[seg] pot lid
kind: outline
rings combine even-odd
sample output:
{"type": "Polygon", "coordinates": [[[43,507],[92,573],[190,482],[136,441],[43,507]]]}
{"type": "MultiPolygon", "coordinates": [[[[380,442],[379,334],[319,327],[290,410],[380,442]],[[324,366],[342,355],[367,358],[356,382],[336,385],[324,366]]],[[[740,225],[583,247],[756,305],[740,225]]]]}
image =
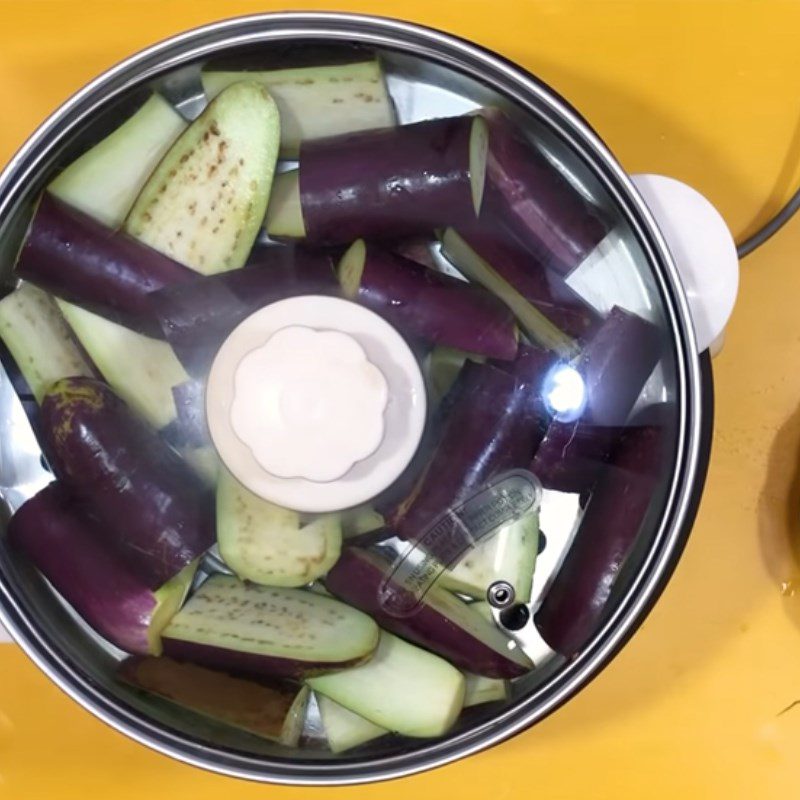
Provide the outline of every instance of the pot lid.
{"type": "MultiPolygon", "coordinates": [[[[10,511],[28,508],[52,480],[120,540],[109,546],[152,589],[201,562],[184,607],[166,630],[167,654],[248,681],[255,673],[304,680],[315,690],[306,712],[304,758],[332,759],[349,735],[364,736],[363,764],[472,735],[479,725],[568,679],[583,661],[596,660],[640,617],[683,533],[678,529],[697,470],[697,350],[688,305],[655,216],[583,120],[547,90],[492,62],[484,75],[416,55],[401,36],[392,46],[345,48],[334,34],[331,52],[309,44],[232,46],[212,59],[202,58],[136,93],[104,99],[65,134],[36,142],[50,157],[25,189],[12,168],[1,184],[16,213],[0,232],[6,253],[19,250],[15,275],[23,281],[0,303],[4,366],[32,414],[38,442],[9,390],[1,398],[14,469],[1,477],[10,511]],[[281,609],[296,613],[329,649],[299,656],[281,609]],[[214,610],[199,631],[191,619],[217,604],[241,610],[242,632],[214,610]],[[420,700],[391,701],[417,675],[420,700]],[[158,542],[158,582],[143,541],[158,542]],[[229,644],[239,635],[251,642],[273,624],[259,645],[229,644]],[[342,635],[324,638],[329,613],[342,635]],[[272,609],[269,623],[251,609],[272,609]]],[[[24,640],[26,627],[47,618],[75,628],[71,644],[88,673],[110,680],[103,650],[119,659],[131,641],[119,640],[35,546],[15,550],[3,581],[19,606],[7,617],[24,640]],[[42,581],[33,594],[20,587],[33,562],[71,605],[70,617],[42,581]]],[[[272,744],[254,744],[221,721],[201,730],[204,743],[280,764],[288,751],[272,744]]],[[[110,693],[185,738],[194,722],[114,685],[110,693]]],[[[182,703],[220,720],[220,709],[182,703]]],[[[165,694],[138,673],[128,680],[165,694]]],[[[259,767],[230,767],[258,777],[259,767]]]]}

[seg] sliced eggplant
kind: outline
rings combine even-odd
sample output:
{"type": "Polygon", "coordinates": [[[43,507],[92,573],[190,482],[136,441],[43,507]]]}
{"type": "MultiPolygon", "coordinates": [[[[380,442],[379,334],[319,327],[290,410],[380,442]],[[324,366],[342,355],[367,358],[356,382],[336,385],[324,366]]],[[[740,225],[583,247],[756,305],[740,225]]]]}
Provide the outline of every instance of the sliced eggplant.
{"type": "Polygon", "coordinates": [[[48,187],[49,192],[111,228],[120,227],[148,178],[177,138],[186,129],[187,124],[165,99],[154,93],[141,108],[112,133],[83,154],[63,170],[48,187]]]}
{"type": "Polygon", "coordinates": [[[438,345],[431,351],[427,363],[427,373],[431,391],[434,399],[434,405],[447,395],[457,378],[466,361],[470,360],[482,363],[486,358],[442,345],[438,345]]]}
{"type": "Polygon", "coordinates": [[[662,472],[666,447],[666,428],[661,425],[634,424],[624,432],[592,493],[576,534],[564,561],[534,617],[537,628],[547,643],[556,651],[568,657],[578,652],[600,625],[608,608],[608,600],[621,570],[635,542],[654,497],[662,472]]]}
{"type": "Polygon", "coordinates": [[[344,538],[348,538],[358,536],[375,531],[383,527],[385,523],[383,516],[370,505],[363,505],[345,511],[341,513],[342,532],[344,538]]]}
{"type": "Polygon", "coordinates": [[[527,428],[529,391],[517,378],[493,366],[467,361],[453,391],[454,398],[442,425],[442,430],[426,468],[404,500],[394,508],[387,521],[400,537],[409,541],[425,541],[425,548],[447,566],[464,550],[465,538],[459,523],[453,519],[442,519],[442,524],[437,526],[435,539],[427,534],[444,514],[477,492],[494,475],[504,470],[526,466],[531,443],[527,435],[522,435],[522,422],[527,428]]]}
{"type": "Polygon", "coordinates": [[[394,108],[387,91],[383,71],[377,58],[349,63],[298,67],[252,72],[206,70],[201,77],[207,97],[212,98],[232,84],[244,80],[255,81],[264,85],[277,104],[281,121],[280,155],[284,158],[297,158],[302,142],[339,134],[392,126],[395,122],[394,108]]]}
{"type": "Polygon", "coordinates": [[[553,353],[535,345],[520,344],[516,358],[512,361],[493,361],[492,365],[513,375],[520,385],[519,400],[522,410],[519,414],[515,449],[519,454],[519,458],[524,459],[526,453],[535,452],[543,438],[551,413],[546,405],[544,395],[547,388],[549,379],[560,363],[553,353]]]}
{"type": "MultiPolygon", "coordinates": [[[[142,109],[116,131],[82,156],[62,173],[48,189],[57,197],[92,216],[105,225],[116,227],[123,221],[141,188],[158,162],[186,125],[176,112],[159,96],[154,96],[142,109]]],[[[169,346],[65,301],[59,301],[59,307],[74,335],[102,375],[120,396],[157,428],[165,427],[175,419],[176,411],[171,392],[172,386],[184,382],[188,377],[169,346]]]]}
{"type": "Polygon", "coordinates": [[[442,573],[438,580],[438,586],[482,600],[486,598],[489,587],[498,580],[510,583],[514,589],[516,602],[528,603],[530,599],[539,539],[538,514],[529,514],[506,526],[486,540],[482,540],[457,563],[442,573]]]}
{"type": "Polygon", "coordinates": [[[282,174],[280,190],[271,200],[266,219],[267,232],[273,237],[306,238],[310,243],[343,244],[359,239],[392,239],[432,233],[436,228],[470,222],[476,218],[482,202],[487,145],[486,124],[481,117],[454,117],[429,120],[396,128],[339,135],[306,143],[301,147],[299,172],[282,174]]]}
{"type": "Polygon", "coordinates": [[[531,145],[522,132],[499,109],[486,109],[482,112],[489,125],[489,146],[487,168],[487,205],[512,228],[544,265],[566,275],[579,265],[607,234],[611,227],[600,209],[592,204],[541,151],[531,145]]]}
{"type": "MultiPolygon", "coordinates": [[[[490,213],[484,212],[479,221],[470,227],[460,228],[458,232],[463,242],[463,254],[461,258],[467,270],[480,271],[479,260],[492,269],[498,278],[506,284],[546,317],[555,327],[573,339],[584,340],[590,337],[602,321],[601,316],[569,286],[561,275],[545,266],[508,230],[503,221],[492,217],[490,213]]],[[[485,270],[486,278],[491,273],[485,270]]]]}
{"type": "Polygon", "coordinates": [[[307,687],[277,682],[270,684],[240,678],[192,664],[179,662],[166,657],[129,658],[120,664],[117,675],[121,681],[203,715],[264,738],[291,747],[298,746],[310,693],[307,687]]]}
{"type": "Polygon", "coordinates": [[[500,359],[513,359],[517,351],[517,331],[513,315],[504,304],[482,288],[436,271],[377,246],[358,239],[347,251],[339,263],[338,275],[345,296],[373,310],[406,335],[420,338],[432,344],[445,345],[500,359]]]}
{"type": "Polygon", "coordinates": [[[369,614],[385,629],[438,654],[462,669],[491,677],[518,677],[533,668],[533,663],[494,623],[475,613],[467,604],[444,589],[434,585],[425,594],[417,607],[413,600],[407,605],[414,610],[407,614],[395,615],[391,609],[394,599],[412,597],[410,590],[393,579],[391,563],[375,553],[349,546],[325,578],[325,586],[337,597],[369,614]]]}
{"type": "Polygon", "coordinates": [[[167,343],[137,333],[119,324],[65,301],[58,301],[58,305],[71,330],[103,377],[119,396],[156,429],[164,428],[176,419],[176,409],[171,387],[186,382],[189,377],[167,343]]]}
{"type": "Polygon", "coordinates": [[[172,657],[243,675],[300,678],[333,670],[342,670],[368,660],[378,644],[379,628],[367,615],[332,598],[300,589],[268,587],[242,582],[233,576],[215,575],[202,584],[171,622],[163,634],[164,652],[172,657]]]}
{"type": "Polygon", "coordinates": [[[664,341],[658,328],[637,315],[615,306],[603,324],[584,348],[578,361],[563,368],[577,376],[578,396],[574,398],[577,407],[558,414],[553,418],[539,447],[530,468],[546,488],[560,491],[582,493],[590,488],[614,445],[636,401],[662,354],[664,341]]]}
{"type": "Polygon", "coordinates": [[[106,227],[90,216],[45,192],[40,200],[15,267],[17,275],[62,299],[72,302],[147,335],[162,337],[161,328],[153,315],[150,300],[152,293],[167,286],[185,283],[195,276],[194,272],[121,232],[106,227]]]}
{"type": "Polygon", "coordinates": [[[353,712],[326,696],[318,693],[316,697],[328,746],[332,752],[337,753],[346,751],[388,734],[388,730],[375,724],[353,712]]]}
{"type": "Polygon", "coordinates": [[[275,505],[252,493],[223,468],[218,479],[216,499],[217,517],[217,536],[220,553],[227,564],[239,577],[264,585],[296,587],[304,585],[324,575],[339,557],[342,537],[340,518],[336,515],[320,516],[302,527],[299,513],[275,505]]]}
{"type": "Polygon", "coordinates": [[[275,176],[269,201],[265,222],[265,230],[270,237],[279,240],[305,239],[306,231],[300,195],[299,173],[296,169],[279,173],[275,176]]]}
{"type": "Polygon", "coordinates": [[[577,354],[578,346],[575,340],[563,331],[496,270],[493,265],[479,255],[454,228],[447,228],[442,235],[442,245],[444,253],[465,276],[480,284],[493,293],[511,309],[526,332],[535,342],[565,358],[571,358],[577,354]]]}
{"type": "Polygon", "coordinates": [[[106,385],[92,378],[66,378],[55,383],[46,394],[41,405],[41,427],[44,448],[55,474],[105,528],[107,539],[126,554],[127,559],[152,589],[156,589],[202,555],[213,543],[213,502],[206,488],[177,454],[106,385]]]}
{"type": "Polygon", "coordinates": [[[308,682],[316,693],[329,697],[341,705],[378,726],[411,737],[434,737],[443,735],[452,727],[463,706],[465,683],[463,675],[445,660],[388,633],[381,632],[379,645],[370,661],[360,666],[330,674],[311,677],[308,682]]]}
{"type": "Polygon", "coordinates": [[[41,402],[43,396],[53,383],[63,377],[80,376],[91,376],[95,373],[72,337],[70,330],[54,300],[43,291],[30,284],[22,283],[19,287],[0,301],[0,336],[11,354],[37,401],[41,402]]]}
{"type": "Polygon", "coordinates": [[[59,483],[52,483],[22,505],[12,517],[8,527],[8,536],[12,546],[24,553],[91,628],[116,646],[131,653],[158,654],[161,650],[161,632],[183,602],[192,580],[196,564],[190,564],[165,584],[153,590],[149,583],[140,577],[124,555],[115,548],[105,526],[97,522],[59,483]]]}
{"type": "Polygon", "coordinates": [[[143,188],[125,223],[126,230],[145,244],[204,274],[226,271],[243,266],[252,247],[264,216],[269,195],[278,151],[280,122],[276,105],[264,88],[255,81],[235,83],[221,92],[173,145],[143,188]]]}
{"type": "Polygon", "coordinates": [[[493,678],[466,673],[465,678],[465,691],[464,708],[490,702],[504,701],[509,699],[510,692],[508,680],[493,678]]]}

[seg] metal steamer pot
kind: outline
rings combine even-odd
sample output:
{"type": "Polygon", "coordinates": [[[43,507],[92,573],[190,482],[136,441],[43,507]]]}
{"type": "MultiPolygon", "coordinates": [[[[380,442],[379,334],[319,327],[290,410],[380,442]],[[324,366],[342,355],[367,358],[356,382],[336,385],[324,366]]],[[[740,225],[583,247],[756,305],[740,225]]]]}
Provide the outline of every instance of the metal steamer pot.
{"type": "MultiPolygon", "coordinates": [[[[287,784],[339,784],[365,782],[406,775],[441,765],[494,745],[546,717],[594,678],[643,621],[674,569],[693,523],[709,459],[713,409],[708,327],[700,318],[705,307],[716,335],[731,308],[720,310],[695,269],[699,256],[679,230],[684,194],[678,201],[658,182],[639,181],[640,191],[593,130],[565,100],[524,70],[479,46],[434,30],[394,20],[343,14],[287,13],[238,18],[199,28],[156,45],[114,67],[71,98],[32,135],[0,176],[0,262],[10,271],[36,197],[55,171],[115,127],[144,87],[157,88],[187,117],[197,116],[204,103],[198,80],[199,69],[210,57],[249,55],[268,48],[360,45],[378,51],[400,122],[464,113],[483,105],[499,106],[534,135],[536,142],[577,188],[613,214],[615,240],[576,271],[574,288],[600,307],[618,304],[647,317],[661,328],[666,353],[639,402],[669,401],[672,451],[637,544],[615,586],[604,621],[590,640],[570,660],[546,650],[531,624],[510,634],[536,657],[538,668],[513,683],[510,700],[471,708],[445,737],[433,740],[389,736],[337,757],[319,746],[319,719],[311,712],[306,725],[306,748],[291,749],[260,740],[141,694],[115,681],[113,670],[122,654],[93,634],[56,595],[44,579],[0,538],[0,618],[31,659],[74,700],[121,732],[173,758],[228,775],[287,784]]],[[[40,450],[9,378],[0,379],[0,491],[6,518],[50,478],[42,466],[40,450]]],[[[542,510],[546,543],[535,572],[532,611],[560,566],[580,512],[578,497],[570,504],[562,498],[542,510]]]]}

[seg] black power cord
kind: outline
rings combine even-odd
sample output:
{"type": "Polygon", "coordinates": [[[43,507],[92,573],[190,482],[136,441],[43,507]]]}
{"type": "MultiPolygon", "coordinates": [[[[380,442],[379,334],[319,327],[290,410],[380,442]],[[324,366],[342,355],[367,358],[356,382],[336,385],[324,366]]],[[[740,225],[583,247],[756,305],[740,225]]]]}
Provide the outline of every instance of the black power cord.
{"type": "Polygon", "coordinates": [[[800,208],[800,190],[799,188],[774,217],[755,233],[744,241],[737,245],[737,252],[739,259],[743,258],[762,245],[785,225],[800,208]]]}

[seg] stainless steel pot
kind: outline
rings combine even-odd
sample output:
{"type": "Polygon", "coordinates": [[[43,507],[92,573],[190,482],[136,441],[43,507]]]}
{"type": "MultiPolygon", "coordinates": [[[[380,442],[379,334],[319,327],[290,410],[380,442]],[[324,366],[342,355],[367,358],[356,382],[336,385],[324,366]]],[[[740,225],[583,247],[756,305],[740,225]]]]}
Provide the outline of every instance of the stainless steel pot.
{"type": "MultiPolygon", "coordinates": [[[[669,352],[650,394],[671,400],[674,411],[673,457],[642,539],[615,591],[613,611],[591,641],[570,662],[549,653],[537,670],[516,682],[509,703],[472,709],[445,738],[432,741],[389,738],[338,758],[312,746],[316,734],[312,718],[307,731],[312,747],[294,752],[254,739],[143,696],[115,682],[112,670],[120,655],[79,623],[37,573],[0,542],[0,618],[35,663],[71,697],[112,726],[140,742],[183,761],[229,775],[288,784],[335,784],[365,782],[410,774],[458,759],[502,741],[542,719],[587,684],[609,661],[645,617],[674,568],[690,529],[703,483],[709,452],[713,410],[708,354],[698,355],[688,302],[662,232],[634,184],[586,121],[558,95],[519,67],[475,45],[444,33],[399,21],[347,14],[285,13],[228,20],[173,37],[121,63],[88,85],[60,108],[29,139],[0,176],[0,262],[10,269],[35,197],[54,171],[121,118],[137,90],[155,82],[188,116],[197,111],[196,74],[205,59],[287,44],[358,44],[377,49],[387,64],[390,86],[402,121],[465,111],[480,104],[496,104],[534,131],[548,154],[582,190],[612,209],[633,280],[614,278],[597,266],[581,288],[596,293],[598,273],[602,291],[618,302],[621,296],[662,325],[669,352]]],[[[0,492],[9,513],[50,478],[40,465],[40,451],[11,385],[4,374],[0,383],[0,492]]],[[[547,585],[568,545],[575,509],[548,533],[548,545],[537,569],[535,596],[547,585]]],[[[520,633],[522,647],[536,648],[536,644],[520,633]]]]}

